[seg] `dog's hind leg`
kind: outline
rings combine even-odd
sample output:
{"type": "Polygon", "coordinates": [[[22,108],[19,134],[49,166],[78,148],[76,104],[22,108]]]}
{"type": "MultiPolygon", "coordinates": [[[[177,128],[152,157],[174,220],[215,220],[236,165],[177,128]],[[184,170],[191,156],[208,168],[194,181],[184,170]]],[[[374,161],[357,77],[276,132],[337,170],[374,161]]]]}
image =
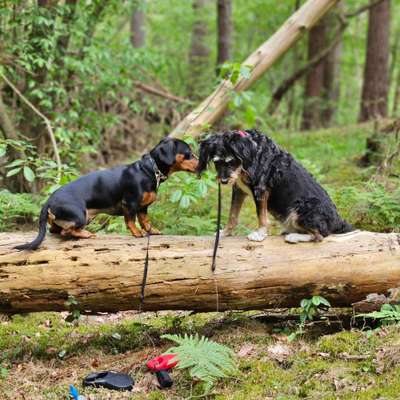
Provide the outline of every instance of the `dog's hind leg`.
{"type": "Polygon", "coordinates": [[[80,238],[87,238],[96,236],[90,232],[83,229],[87,221],[86,216],[86,212],[82,210],[79,206],[65,205],[62,206],[53,206],[49,209],[48,214],[48,221],[51,225],[50,230],[51,233],[57,233],[63,236],[70,236],[80,238]]]}

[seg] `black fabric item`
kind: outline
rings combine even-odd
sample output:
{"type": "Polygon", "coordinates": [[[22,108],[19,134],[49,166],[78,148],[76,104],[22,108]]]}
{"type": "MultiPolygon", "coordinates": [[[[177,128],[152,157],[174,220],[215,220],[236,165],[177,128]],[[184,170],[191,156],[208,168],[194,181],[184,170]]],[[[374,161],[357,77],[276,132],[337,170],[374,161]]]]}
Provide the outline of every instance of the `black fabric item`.
{"type": "Polygon", "coordinates": [[[173,383],[172,379],[169,374],[166,370],[156,371],[156,376],[159,383],[162,388],[167,388],[171,387],[173,383]]]}
{"type": "Polygon", "coordinates": [[[83,382],[83,386],[103,387],[114,390],[128,391],[132,390],[134,384],[134,380],[128,375],[111,371],[105,371],[103,372],[93,373],[84,378],[83,382]]]}

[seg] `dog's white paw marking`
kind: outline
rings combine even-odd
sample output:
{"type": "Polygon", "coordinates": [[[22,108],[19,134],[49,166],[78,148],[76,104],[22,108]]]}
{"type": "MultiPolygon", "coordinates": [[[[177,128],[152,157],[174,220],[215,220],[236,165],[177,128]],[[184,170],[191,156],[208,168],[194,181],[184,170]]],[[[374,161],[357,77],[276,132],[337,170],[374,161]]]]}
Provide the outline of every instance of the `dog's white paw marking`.
{"type": "Polygon", "coordinates": [[[248,240],[253,241],[263,241],[267,236],[267,231],[265,227],[261,228],[260,228],[257,230],[252,232],[247,236],[248,240]]]}
{"type": "Polygon", "coordinates": [[[312,235],[308,234],[290,233],[285,236],[285,241],[289,243],[295,244],[299,242],[309,242],[313,240],[314,238],[312,235]]]}
{"type": "Polygon", "coordinates": [[[232,236],[232,232],[230,231],[228,231],[224,229],[220,229],[219,233],[219,237],[221,238],[223,237],[232,236]]]}

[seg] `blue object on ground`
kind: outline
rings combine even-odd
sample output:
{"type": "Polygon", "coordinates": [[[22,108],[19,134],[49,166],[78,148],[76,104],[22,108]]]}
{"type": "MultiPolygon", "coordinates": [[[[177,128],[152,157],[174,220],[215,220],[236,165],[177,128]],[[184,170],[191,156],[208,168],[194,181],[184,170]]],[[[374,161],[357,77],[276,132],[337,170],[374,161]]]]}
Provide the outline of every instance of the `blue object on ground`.
{"type": "Polygon", "coordinates": [[[79,395],[78,390],[72,385],[70,385],[70,396],[71,396],[73,400],[86,400],[86,397],[79,395]]]}

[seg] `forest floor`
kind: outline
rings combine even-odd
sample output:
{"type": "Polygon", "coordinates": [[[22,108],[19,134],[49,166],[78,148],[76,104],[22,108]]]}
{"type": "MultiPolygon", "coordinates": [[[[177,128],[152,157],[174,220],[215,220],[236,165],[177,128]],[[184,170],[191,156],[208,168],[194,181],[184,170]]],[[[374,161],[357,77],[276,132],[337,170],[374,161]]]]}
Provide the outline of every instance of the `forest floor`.
{"type": "MultiPolygon", "coordinates": [[[[68,384],[73,384],[89,399],[177,399],[202,398],[201,388],[183,372],[174,369],[173,375],[175,383],[171,389],[161,391],[153,386],[152,379],[146,372],[145,361],[164,352],[171,344],[159,337],[164,333],[198,333],[230,347],[236,352],[238,372],[230,378],[217,383],[208,398],[221,399],[398,399],[400,390],[400,327],[393,326],[372,330],[344,326],[340,323],[311,322],[302,336],[290,342],[289,335],[297,329],[298,320],[274,323],[255,318],[255,313],[214,313],[190,315],[182,312],[143,313],[125,312],[110,315],[82,316],[78,322],[66,323],[64,313],[40,313],[8,317],[0,315],[0,400],[17,399],[68,399],[68,384]],[[81,381],[89,372],[109,369],[130,373],[135,377],[136,384],[133,393],[83,389],[81,381]]],[[[387,178],[385,185],[372,180],[375,168],[359,168],[357,161],[365,149],[365,139],[371,132],[371,125],[353,126],[307,133],[273,135],[274,139],[299,159],[327,189],[334,199],[341,214],[359,228],[381,231],[398,231],[400,218],[398,174],[387,178]]],[[[184,234],[190,232],[201,222],[198,234],[212,233],[215,225],[215,193],[211,193],[205,200],[201,200],[194,210],[182,211],[180,223],[176,225],[176,212],[171,212],[172,203],[163,195],[149,212],[154,222],[168,234],[184,234]],[[191,213],[199,215],[191,220],[191,213]]],[[[0,191],[0,230],[30,229],[44,197],[28,195],[16,195],[0,191]]],[[[247,202],[237,234],[245,234],[255,225],[254,208],[251,202],[247,202]]],[[[107,232],[124,233],[123,223],[113,223],[107,232]]],[[[224,219],[229,209],[229,189],[224,192],[224,219]]],[[[278,227],[274,222],[271,231],[277,231],[278,227]]]]}
{"type": "Polygon", "coordinates": [[[223,399],[379,399],[398,399],[400,387],[400,328],[395,326],[375,330],[343,329],[340,324],[311,323],[304,336],[290,342],[287,334],[294,329],[293,323],[266,323],[255,317],[254,313],[196,314],[163,312],[158,314],[150,313],[139,314],[123,313],[93,317],[82,316],[78,324],[65,323],[64,314],[56,313],[41,313],[2,319],[0,323],[0,361],[1,368],[0,391],[2,400],[11,399],[67,399],[69,385],[73,384],[90,400],[114,399],[185,399],[202,397],[200,388],[182,371],[174,370],[172,374],[175,384],[171,389],[161,391],[154,386],[152,376],[146,372],[145,361],[162,353],[171,345],[159,338],[162,333],[198,333],[230,347],[235,351],[238,370],[232,377],[219,382],[212,390],[208,398],[223,399]],[[133,392],[115,392],[104,389],[82,389],[81,380],[92,371],[113,370],[128,373],[135,378],[136,384],[133,392]]]}

